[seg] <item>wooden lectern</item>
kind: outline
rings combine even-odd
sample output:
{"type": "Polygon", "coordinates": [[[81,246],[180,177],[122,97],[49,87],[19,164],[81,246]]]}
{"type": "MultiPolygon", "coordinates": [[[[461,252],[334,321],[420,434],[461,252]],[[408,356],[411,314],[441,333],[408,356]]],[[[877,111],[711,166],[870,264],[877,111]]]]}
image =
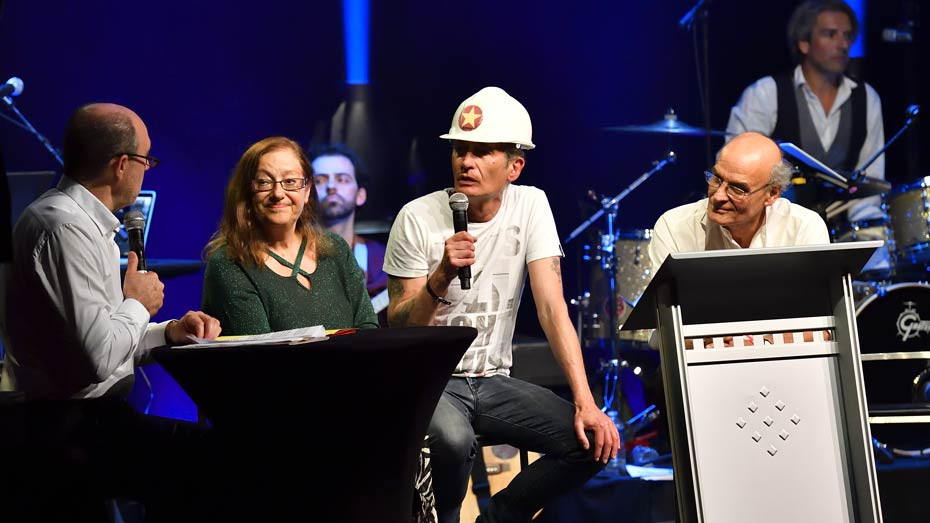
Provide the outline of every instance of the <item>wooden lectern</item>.
{"type": "Polygon", "coordinates": [[[801,522],[847,522],[878,523],[882,521],[863,381],[850,273],[855,274],[883,242],[860,242],[817,246],[716,251],[674,254],[667,258],[624,325],[623,330],[658,328],[680,521],[688,523],[801,522]],[[815,341],[803,343],[785,343],[783,331],[809,332],[815,341]],[[733,336],[735,347],[704,348],[703,340],[733,336]],[[830,331],[832,339],[825,341],[824,331],[830,331]],[[743,346],[748,334],[754,341],[743,346]]]}

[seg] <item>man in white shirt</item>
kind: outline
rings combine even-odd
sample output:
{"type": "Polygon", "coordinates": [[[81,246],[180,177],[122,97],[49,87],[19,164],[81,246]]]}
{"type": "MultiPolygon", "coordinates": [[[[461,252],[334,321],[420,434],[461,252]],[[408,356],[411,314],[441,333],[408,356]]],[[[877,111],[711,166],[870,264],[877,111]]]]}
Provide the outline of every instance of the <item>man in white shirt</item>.
{"type": "MultiPolygon", "coordinates": [[[[825,223],[817,213],[780,197],[781,192],[791,179],[792,167],[782,159],[782,154],[775,142],[759,133],[739,134],[723,147],[712,170],[705,173],[708,186],[708,198],[669,210],[660,217],[655,225],[648,251],[653,273],[658,270],[668,254],[712,250],[828,244],[830,240],[825,223]]],[[[654,332],[649,341],[650,346],[658,348],[658,338],[654,332]]],[[[805,341],[813,339],[805,332],[805,341]]],[[[725,343],[732,343],[732,339],[726,338],[725,343]]]]}
{"type": "Polygon", "coordinates": [[[736,137],[724,146],[713,169],[705,174],[708,185],[708,198],[669,210],[660,217],[655,225],[648,251],[653,270],[657,270],[668,254],[709,250],[821,244],[829,244],[829,237],[825,223],[817,213],[779,197],[791,176],[791,166],[784,162],[780,150],[774,141],[758,133],[745,133],[736,137]]]}
{"type": "MultiPolygon", "coordinates": [[[[793,13],[787,30],[790,49],[798,64],[793,71],[762,78],[747,88],[731,111],[727,131],[733,135],[749,131],[759,132],[780,141],[790,141],[835,170],[851,173],[862,167],[885,144],[880,97],[871,86],[863,82],[856,82],[844,74],[849,60],[849,50],[858,33],[857,19],[851,8],[841,0],[810,0],[800,5],[793,13]]],[[[858,222],[883,218],[878,196],[855,201],[848,209],[848,221],[858,222]]],[[[865,172],[868,176],[885,179],[883,154],[865,172]]]]}
{"type": "Polygon", "coordinates": [[[164,286],[154,272],[137,271],[138,258],[131,252],[124,280],[120,282],[119,250],[112,238],[120,225],[113,212],[136,201],[145,171],[158,164],[149,154],[151,143],[144,123],[132,110],[111,104],[91,104],[77,110],[69,122],[64,142],[65,173],[57,186],[41,196],[24,211],[14,230],[14,258],[7,290],[8,315],[6,323],[11,344],[6,357],[4,388],[23,391],[27,398],[63,399],[99,397],[110,393],[119,384],[120,393],[127,393],[135,366],[147,361],[150,349],[158,345],[190,343],[186,335],[213,338],[221,331],[217,320],[201,312],[188,312],[183,318],[153,325],[148,320],[163,306],[164,286]]]}
{"type": "Polygon", "coordinates": [[[499,88],[489,86],[463,101],[455,112],[449,132],[440,138],[452,140],[453,189],[431,193],[406,204],[395,220],[388,243],[384,267],[389,276],[389,321],[392,326],[444,325],[474,326],[479,334],[457,366],[431,419],[428,435],[438,516],[441,523],[457,522],[479,437],[491,444],[507,443],[545,455],[514,477],[508,487],[494,495],[478,520],[486,522],[529,521],[547,500],[592,478],[619,450],[619,434],[614,424],[596,405],[587,382],[579,343],[563,296],[560,266],[561,246],[546,195],[537,188],[513,184],[523,172],[526,150],[533,148],[529,115],[523,105],[499,88]],[[549,390],[509,377],[515,321],[527,273],[529,278],[540,322],[554,354],[564,370],[573,395],[574,406],[549,390]],[[451,191],[467,196],[468,231],[455,232],[449,203],[451,191]],[[471,269],[471,288],[461,285],[456,273],[465,266],[471,269]]]}
{"type": "MultiPolygon", "coordinates": [[[[143,502],[150,520],[179,521],[197,499],[216,483],[207,473],[219,463],[201,429],[191,424],[137,414],[124,400],[132,385],[135,366],[148,360],[151,347],[189,343],[188,335],[214,339],[221,331],[217,320],[201,312],[189,312],[180,319],[157,324],[148,321],[163,306],[164,286],[154,272],[139,271],[136,253],[130,253],[125,277],[120,281],[120,253],[113,239],[119,224],[113,212],[133,202],[140,191],[145,171],[157,165],[145,125],[133,111],[114,104],[92,104],[79,108],[68,121],[64,141],[64,173],[58,185],[41,196],[24,211],[14,230],[13,261],[7,285],[7,328],[11,344],[7,348],[2,389],[20,391],[27,401],[21,424],[3,425],[5,477],[17,478],[11,486],[0,483],[0,504],[7,516],[23,509],[30,520],[56,519],[55,510],[67,510],[68,504],[58,505],[59,500],[95,500],[102,510],[104,498],[126,497],[143,502]]],[[[81,519],[85,516],[68,514],[67,519],[81,519]]]]}

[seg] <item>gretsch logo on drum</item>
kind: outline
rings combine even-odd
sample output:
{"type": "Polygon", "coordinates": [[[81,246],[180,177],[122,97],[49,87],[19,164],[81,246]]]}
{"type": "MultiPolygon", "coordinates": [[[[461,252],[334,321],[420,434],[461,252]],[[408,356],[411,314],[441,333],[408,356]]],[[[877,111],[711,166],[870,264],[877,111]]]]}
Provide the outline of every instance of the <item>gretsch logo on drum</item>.
{"type": "Polygon", "coordinates": [[[899,336],[905,341],[909,339],[919,337],[921,332],[926,332],[930,333],[930,321],[922,321],[918,313],[915,308],[916,303],[911,301],[904,302],[905,308],[899,315],[896,323],[899,336]]]}

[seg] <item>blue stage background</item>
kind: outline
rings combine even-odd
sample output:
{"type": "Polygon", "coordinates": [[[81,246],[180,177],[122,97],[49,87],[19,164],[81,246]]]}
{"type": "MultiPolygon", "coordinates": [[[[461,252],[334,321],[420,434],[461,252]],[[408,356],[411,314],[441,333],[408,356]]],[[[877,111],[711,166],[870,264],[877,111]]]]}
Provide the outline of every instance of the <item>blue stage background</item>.
{"type": "MultiPolygon", "coordinates": [[[[654,176],[621,204],[618,220],[621,229],[648,228],[665,209],[700,197],[707,160],[703,138],[604,132],[602,127],[657,122],[670,107],[688,124],[703,125],[696,79],[695,42],[677,23],[693,2],[545,2],[530,4],[477,0],[453,6],[424,0],[372,3],[369,85],[372,132],[384,153],[370,199],[360,218],[388,220],[409,198],[449,185],[448,145],[436,137],[447,130],[454,109],[462,99],[486,85],[499,85],[525,104],[533,119],[535,144],[520,182],[547,190],[563,237],[594,210],[584,196],[588,190],[611,196],[619,193],[671,147],[680,157],[678,164],[654,176]],[[410,152],[415,139],[418,168],[411,167],[410,152]],[[425,173],[425,179],[411,184],[413,170],[425,173]]],[[[27,86],[15,104],[58,147],[68,114],[84,102],[109,101],[130,106],[146,121],[156,154],[164,163],[147,174],[143,187],[159,192],[147,248],[148,257],[197,258],[218,224],[226,181],[239,156],[252,143],[269,135],[286,135],[304,144],[327,139],[330,119],[346,94],[342,7],[339,2],[237,2],[165,0],[155,3],[88,0],[77,2],[36,0],[5,3],[0,21],[0,77],[21,76],[27,86]]],[[[757,78],[790,67],[783,29],[795,2],[748,2],[725,0],[711,3],[709,42],[711,126],[721,130],[742,89],[757,78]]],[[[918,90],[909,96],[908,70],[923,48],[881,42],[877,34],[900,21],[902,2],[868,2],[866,54],[858,68],[883,96],[887,135],[903,123],[902,108],[927,96],[918,90]]],[[[7,122],[0,122],[0,140],[8,171],[60,169],[35,139],[7,122]]],[[[166,280],[166,304],[155,320],[167,319],[200,307],[201,274],[166,280]]],[[[906,165],[905,141],[888,154],[888,179],[899,184],[929,172],[918,161],[906,165]]],[[[586,285],[577,257],[578,245],[566,245],[566,294],[573,295],[586,285]]],[[[193,407],[167,392],[157,398],[151,412],[192,418],[193,407]]],[[[533,314],[526,311],[517,329],[531,334],[540,332],[533,314]]],[[[927,129],[907,138],[926,147],[927,129]]],[[[927,86],[926,67],[914,81],[927,86]]]]}

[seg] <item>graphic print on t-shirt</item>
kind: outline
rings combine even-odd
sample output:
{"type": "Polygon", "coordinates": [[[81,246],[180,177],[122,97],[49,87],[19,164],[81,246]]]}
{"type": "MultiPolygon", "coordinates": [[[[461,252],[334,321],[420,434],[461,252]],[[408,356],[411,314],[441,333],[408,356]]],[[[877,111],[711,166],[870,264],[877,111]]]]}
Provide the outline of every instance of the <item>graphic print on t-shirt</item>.
{"type": "Polygon", "coordinates": [[[466,297],[440,324],[454,326],[470,326],[478,329],[478,335],[460,363],[458,371],[470,374],[481,375],[489,369],[507,368],[510,364],[509,346],[509,340],[504,340],[504,336],[509,336],[512,329],[516,298],[513,292],[513,274],[509,271],[515,257],[520,255],[522,261],[522,245],[519,235],[521,229],[517,226],[510,226],[501,234],[481,238],[481,248],[491,249],[499,255],[492,259],[492,266],[478,267],[473,272],[473,289],[466,293],[466,297]]]}

